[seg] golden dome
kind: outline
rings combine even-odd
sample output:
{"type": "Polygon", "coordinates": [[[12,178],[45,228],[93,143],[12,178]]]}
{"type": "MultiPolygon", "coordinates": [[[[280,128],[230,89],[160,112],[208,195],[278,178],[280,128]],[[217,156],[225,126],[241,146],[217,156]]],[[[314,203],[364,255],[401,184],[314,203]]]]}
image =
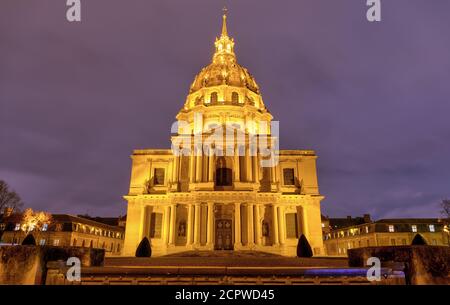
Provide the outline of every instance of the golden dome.
{"type": "Polygon", "coordinates": [[[202,69],[196,77],[190,89],[190,93],[193,93],[203,88],[215,86],[225,85],[237,87],[246,88],[257,94],[261,94],[258,86],[253,76],[249,72],[248,70],[237,63],[236,56],[234,52],[234,39],[228,36],[226,18],[228,17],[224,13],[223,18],[222,34],[221,34],[220,38],[216,38],[215,45],[215,52],[213,56],[212,63],[202,69]]]}

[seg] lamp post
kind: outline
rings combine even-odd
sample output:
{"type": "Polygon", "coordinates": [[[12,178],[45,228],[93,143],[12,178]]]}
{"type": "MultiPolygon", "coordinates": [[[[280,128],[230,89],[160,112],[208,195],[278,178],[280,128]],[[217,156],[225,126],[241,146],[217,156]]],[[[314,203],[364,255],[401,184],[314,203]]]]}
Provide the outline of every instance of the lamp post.
{"type": "Polygon", "coordinates": [[[443,230],[447,235],[447,242],[450,247],[450,230],[449,225],[445,225],[443,230]]]}

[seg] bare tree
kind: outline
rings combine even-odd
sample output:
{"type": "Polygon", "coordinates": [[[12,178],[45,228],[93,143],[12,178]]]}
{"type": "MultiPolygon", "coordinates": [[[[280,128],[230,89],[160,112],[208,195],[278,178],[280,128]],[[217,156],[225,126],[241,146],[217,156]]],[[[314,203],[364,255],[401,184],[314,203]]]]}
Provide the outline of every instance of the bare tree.
{"type": "Polygon", "coordinates": [[[450,199],[443,199],[441,205],[442,209],[441,211],[442,215],[448,219],[450,219],[450,199]]]}
{"type": "Polygon", "coordinates": [[[5,181],[1,180],[0,181],[0,212],[3,212],[5,208],[11,208],[15,210],[20,209],[23,205],[23,203],[19,195],[14,191],[9,189],[9,187],[5,181]]]}

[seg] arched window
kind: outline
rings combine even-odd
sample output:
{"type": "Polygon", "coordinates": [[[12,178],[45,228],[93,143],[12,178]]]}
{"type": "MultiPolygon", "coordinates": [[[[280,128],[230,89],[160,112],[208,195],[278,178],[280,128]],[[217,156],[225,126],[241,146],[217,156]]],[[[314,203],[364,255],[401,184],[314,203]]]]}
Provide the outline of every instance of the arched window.
{"type": "Polygon", "coordinates": [[[234,104],[238,104],[239,102],[239,94],[237,92],[233,92],[232,95],[232,103],[234,104]]]}
{"type": "Polygon", "coordinates": [[[224,157],[220,157],[217,161],[216,176],[216,185],[219,186],[232,186],[232,169],[226,167],[226,161],[224,157]]]}
{"type": "Polygon", "coordinates": [[[213,92],[212,94],[211,92],[210,100],[211,104],[216,104],[218,101],[218,96],[217,92],[213,92]]]}

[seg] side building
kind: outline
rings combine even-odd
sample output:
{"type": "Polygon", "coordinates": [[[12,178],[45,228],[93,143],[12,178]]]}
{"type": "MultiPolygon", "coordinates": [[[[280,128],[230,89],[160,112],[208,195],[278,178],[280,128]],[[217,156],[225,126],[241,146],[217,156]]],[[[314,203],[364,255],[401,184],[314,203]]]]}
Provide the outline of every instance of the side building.
{"type": "MultiPolygon", "coordinates": [[[[362,223],[348,226],[338,226],[342,222],[340,218],[336,223],[333,218],[326,218],[329,224],[329,230],[324,230],[324,243],[326,254],[330,256],[346,256],[348,249],[375,246],[388,246],[411,245],[414,239],[418,235],[429,245],[450,245],[448,230],[443,220],[434,218],[430,219],[383,219],[371,222],[364,222],[363,218],[349,218],[348,220],[359,221],[362,223]]],[[[324,218],[322,218],[324,225],[325,226],[324,218]]]]}
{"type": "MultiPolygon", "coordinates": [[[[123,248],[124,234],[125,228],[114,224],[119,223],[120,219],[115,218],[115,223],[113,218],[95,218],[97,221],[85,217],[62,214],[53,214],[50,224],[46,225],[39,231],[35,230],[30,232],[38,245],[44,245],[59,246],[63,247],[68,246],[87,247],[105,249],[106,256],[113,256],[120,255],[123,248]]],[[[20,213],[9,214],[0,215],[0,244],[21,244],[27,235],[24,229],[23,215],[20,213]]]]}

